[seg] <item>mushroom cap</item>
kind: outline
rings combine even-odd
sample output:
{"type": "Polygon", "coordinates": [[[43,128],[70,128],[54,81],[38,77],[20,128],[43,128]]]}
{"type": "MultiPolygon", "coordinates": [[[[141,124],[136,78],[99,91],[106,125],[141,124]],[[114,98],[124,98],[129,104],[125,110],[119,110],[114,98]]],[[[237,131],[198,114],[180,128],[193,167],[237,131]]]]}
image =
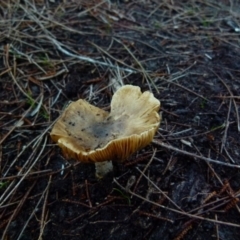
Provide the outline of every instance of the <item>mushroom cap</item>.
{"type": "Polygon", "coordinates": [[[151,92],[147,91],[142,93],[139,87],[130,85],[125,85],[116,91],[112,98],[111,105],[111,111],[110,113],[96,107],[81,99],[70,104],[64,111],[55,124],[50,134],[52,140],[58,144],[66,158],[72,158],[84,162],[100,162],[112,160],[123,161],[127,159],[133,153],[149,144],[152,140],[159,126],[161,118],[158,112],[160,105],[160,101],[155,98],[151,92]]]}

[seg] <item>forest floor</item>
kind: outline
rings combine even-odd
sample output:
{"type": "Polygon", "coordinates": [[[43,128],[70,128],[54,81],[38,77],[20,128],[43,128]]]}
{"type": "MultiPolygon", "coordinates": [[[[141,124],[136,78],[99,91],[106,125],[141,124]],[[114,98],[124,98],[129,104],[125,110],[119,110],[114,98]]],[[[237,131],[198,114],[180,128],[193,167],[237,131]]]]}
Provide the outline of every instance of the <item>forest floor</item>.
{"type": "Polygon", "coordinates": [[[0,2],[1,59],[0,65],[0,237],[5,240],[59,239],[66,240],[126,240],[130,239],[173,240],[212,239],[238,240],[240,231],[240,121],[239,117],[240,95],[240,2],[223,0],[197,0],[185,1],[163,0],[121,1],[101,0],[9,0],[0,2]],[[49,134],[54,123],[68,103],[82,98],[96,106],[108,110],[113,92],[111,82],[120,77],[125,84],[138,85],[142,91],[150,90],[161,103],[162,122],[152,143],[132,156],[123,163],[114,162],[114,171],[99,181],[95,176],[94,165],[65,159],[59,147],[50,139],[49,134]]]}

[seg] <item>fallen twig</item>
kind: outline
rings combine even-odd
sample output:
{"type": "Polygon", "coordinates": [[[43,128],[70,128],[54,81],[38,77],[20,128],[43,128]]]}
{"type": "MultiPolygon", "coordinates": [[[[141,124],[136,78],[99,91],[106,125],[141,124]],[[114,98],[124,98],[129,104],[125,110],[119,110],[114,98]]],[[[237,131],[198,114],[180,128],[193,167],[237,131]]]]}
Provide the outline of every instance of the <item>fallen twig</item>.
{"type": "MultiPolygon", "coordinates": [[[[136,197],[154,205],[159,207],[173,212],[178,213],[182,215],[196,219],[203,220],[210,222],[212,222],[216,224],[221,224],[240,228],[240,225],[238,224],[226,222],[221,221],[208,218],[207,218],[200,216],[191,214],[181,211],[171,208],[165,206],[157,203],[145,198],[142,196],[133,192],[132,192],[129,188],[128,193],[136,197]]],[[[126,191],[126,190],[114,177],[114,182],[122,189],[126,191]]]]}
{"type": "Polygon", "coordinates": [[[235,168],[239,168],[240,170],[240,165],[236,165],[228,163],[220,162],[220,161],[209,158],[192,153],[176,148],[168,144],[166,144],[162,142],[159,140],[154,140],[151,142],[157,145],[168,149],[173,150],[182,154],[194,157],[195,158],[201,159],[209,162],[221,165],[230,167],[235,168]]]}

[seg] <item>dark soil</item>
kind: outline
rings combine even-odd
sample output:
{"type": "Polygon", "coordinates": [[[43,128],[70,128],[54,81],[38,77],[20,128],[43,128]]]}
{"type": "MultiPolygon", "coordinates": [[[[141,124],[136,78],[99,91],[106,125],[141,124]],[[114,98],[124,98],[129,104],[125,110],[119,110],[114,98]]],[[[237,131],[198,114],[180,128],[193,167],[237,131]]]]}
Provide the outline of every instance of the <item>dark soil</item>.
{"type": "Polygon", "coordinates": [[[0,62],[0,229],[1,239],[64,239],[110,240],[139,239],[179,239],[213,239],[238,240],[240,232],[240,122],[239,117],[240,95],[240,5],[238,1],[153,1],[104,1],[90,0],[74,1],[9,0],[0,4],[1,57],[0,62]],[[99,107],[108,110],[113,92],[109,80],[121,74],[124,84],[132,84],[141,87],[142,91],[149,90],[161,101],[162,122],[152,144],[141,150],[123,163],[114,162],[114,171],[100,180],[96,178],[94,165],[64,159],[58,146],[53,143],[49,137],[52,125],[68,102],[82,98],[99,107]]]}

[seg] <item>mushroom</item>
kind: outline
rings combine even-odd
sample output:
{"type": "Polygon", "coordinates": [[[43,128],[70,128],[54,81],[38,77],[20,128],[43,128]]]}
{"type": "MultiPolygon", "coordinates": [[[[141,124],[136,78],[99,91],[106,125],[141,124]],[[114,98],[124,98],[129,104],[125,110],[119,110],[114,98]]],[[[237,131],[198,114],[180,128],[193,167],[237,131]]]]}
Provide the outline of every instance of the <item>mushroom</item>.
{"type": "Polygon", "coordinates": [[[112,161],[124,161],[133,153],[149,144],[152,140],[159,126],[161,118],[158,112],[161,103],[148,90],[142,93],[139,87],[130,85],[125,85],[118,89],[112,97],[110,113],[94,106],[82,99],[71,103],[64,111],[53,127],[50,135],[53,141],[58,144],[66,158],[72,158],[87,163],[95,163],[96,167],[96,176],[103,177],[107,172],[112,171],[112,161]]]}

